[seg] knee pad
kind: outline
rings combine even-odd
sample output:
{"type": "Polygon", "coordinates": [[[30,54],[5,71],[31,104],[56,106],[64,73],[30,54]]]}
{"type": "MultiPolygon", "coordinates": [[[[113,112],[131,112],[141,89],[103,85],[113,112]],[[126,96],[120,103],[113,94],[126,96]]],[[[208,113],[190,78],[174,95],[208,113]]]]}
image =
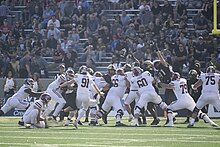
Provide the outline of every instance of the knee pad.
{"type": "Polygon", "coordinates": [[[163,110],[166,110],[167,108],[167,104],[164,102],[160,102],[159,105],[163,110]]]}
{"type": "Polygon", "coordinates": [[[167,109],[167,113],[172,113],[172,110],[171,109],[167,109]]]}
{"type": "Polygon", "coordinates": [[[119,109],[117,112],[116,117],[119,116],[120,116],[121,119],[123,115],[124,114],[122,109],[119,109]]]}

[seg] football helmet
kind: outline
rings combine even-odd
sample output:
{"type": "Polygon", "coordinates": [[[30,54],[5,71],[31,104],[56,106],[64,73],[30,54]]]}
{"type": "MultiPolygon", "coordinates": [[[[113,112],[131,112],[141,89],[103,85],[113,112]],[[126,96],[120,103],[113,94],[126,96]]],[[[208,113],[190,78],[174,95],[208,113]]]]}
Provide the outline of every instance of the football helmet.
{"type": "Polygon", "coordinates": [[[94,76],[97,77],[102,77],[103,76],[102,73],[97,71],[97,72],[94,73],[94,76]]]}
{"type": "Polygon", "coordinates": [[[68,80],[70,80],[74,78],[74,73],[73,69],[69,67],[66,72],[67,81],[68,80]]]}
{"type": "Polygon", "coordinates": [[[50,95],[47,93],[43,93],[40,97],[40,98],[43,102],[44,104],[48,104],[48,103],[51,99],[50,95]]]}
{"type": "Polygon", "coordinates": [[[174,81],[180,79],[180,74],[178,72],[174,72],[172,75],[171,80],[174,81]]]}
{"type": "Polygon", "coordinates": [[[91,75],[95,74],[94,73],[94,70],[91,68],[87,68],[88,73],[91,75]]]}
{"type": "Polygon", "coordinates": [[[142,74],[143,70],[139,67],[137,67],[137,66],[133,68],[132,72],[134,76],[138,76],[142,74]]]}
{"type": "Polygon", "coordinates": [[[110,70],[116,70],[116,68],[113,64],[109,64],[111,65],[108,65],[107,69],[110,70]]]}
{"type": "Polygon", "coordinates": [[[123,68],[119,68],[116,70],[116,74],[119,75],[124,75],[124,71],[123,68]]]}
{"type": "Polygon", "coordinates": [[[196,70],[192,69],[193,70],[190,70],[188,74],[190,79],[196,79],[198,74],[196,70]]]}
{"type": "Polygon", "coordinates": [[[153,63],[154,68],[157,69],[158,69],[158,65],[160,64],[160,60],[154,60],[153,63]]]}
{"type": "Polygon", "coordinates": [[[67,81],[67,76],[65,74],[61,74],[60,77],[60,79],[64,80],[62,81],[67,81]]]}
{"type": "Polygon", "coordinates": [[[87,74],[87,66],[83,65],[79,68],[79,73],[82,74],[87,74]]]}
{"type": "Polygon", "coordinates": [[[214,66],[210,66],[206,69],[206,73],[215,73],[215,67],[214,66]]]}
{"type": "Polygon", "coordinates": [[[34,84],[34,80],[32,78],[28,78],[27,80],[26,78],[24,84],[27,86],[32,88],[34,84]]]}
{"type": "Polygon", "coordinates": [[[147,71],[152,70],[153,70],[154,66],[154,64],[149,60],[147,60],[143,62],[142,66],[143,70],[147,71]]]}
{"type": "Polygon", "coordinates": [[[127,72],[127,71],[131,71],[131,65],[129,64],[125,64],[123,67],[124,71],[127,72]]]}

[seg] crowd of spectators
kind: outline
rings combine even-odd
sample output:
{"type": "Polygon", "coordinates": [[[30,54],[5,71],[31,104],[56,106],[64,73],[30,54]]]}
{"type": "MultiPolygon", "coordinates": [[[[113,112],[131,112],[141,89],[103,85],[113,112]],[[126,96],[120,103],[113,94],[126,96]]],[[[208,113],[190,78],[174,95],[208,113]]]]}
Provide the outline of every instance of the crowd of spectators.
{"type": "Polygon", "coordinates": [[[122,62],[132,63],[134,59],[138,59],[141,63],[145,60],[152,60],[156,59],[155,51],[159,49],[169,63],[173,66],[173,70],[180,72],[181,74],[185,74],[196,62],[213,64],[219,69],[218,47],[220,46],[219,36],[209,34],[212,29],[213,10],[212,1],[208,0],[176,0],[175,5],[173,5],[167,0],[162,1],[158,0],[88,0],[40,0],[36,1],[26,0],[1,0],[0,13],[0,77],[4,77],[9,71],[13,72],[14,77],[31,77],[33,73],[37,73],[42,77],[48,77],[48,69],[53,68],[57,68],[59,63],[64,63],[67,68],[70,67],[77,69],[77,62],[84,62],[90,67],[95,68],[95,64],[102,61],[102,57],[108,56],[112,56],[112,63],[119,65],[122,62]],[[9,23],[7,16],[19,5],[26,6],[22,11],[22,19],[9,23]],[[186,11],[189,9],[198,9],[198,12],[191,21],[193,25],[193,30],[189,30],[187,25],[190,21],[186,11]],[[108,14],[101,10],[110,10],[116,9],[121,10],[121,13],[114,17],[113,22],[108,21],[108,14]],[[129,15],[127,10],[135,10],[139,10],[138,14],[129,15]],[[44,57],[50,57],[55,64],[48,64],[44,57]],[[80,39],[88,39],[82,47],[80,43],[80,39]],[[24,29],[30,29],[32,30],[29,34],[24,29]]]}

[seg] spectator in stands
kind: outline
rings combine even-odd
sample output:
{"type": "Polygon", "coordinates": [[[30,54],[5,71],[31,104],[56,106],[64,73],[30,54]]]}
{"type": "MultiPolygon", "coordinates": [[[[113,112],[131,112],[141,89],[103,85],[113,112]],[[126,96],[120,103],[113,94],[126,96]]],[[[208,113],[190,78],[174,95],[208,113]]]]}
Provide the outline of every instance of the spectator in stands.
{"type": "Polygon", "coordinates": [[[120,16],[121,24],[122,22],[123,29],[127,29],[128,25],[130,24],[130,20],[131,20],[130,16],[127,15],[125,10],[122,10],[122,15],[120,16]]]}
{"type": "Polygon", "coordinates": [[[212,66],[215,67],[216,70],[220,71],[220,64],[217,59],[215,54],[211,54],[211,58],[209,62],[207,64],[206,62],[206,67],[212,66]]]}
{"type": "Polygon", "coordinates": [[[115,20],[111,27],[111,31],[112,35],[116,35],[117,34],[117,30],[118,28],[122,29],[123,28],[121,24],[120,25],[119,20],[115,19],[115,20]]]}
{"type": "Polygon", "coordinates": [[[71,18],[73,15],[75,10],[77,9],[73,1],[66,1],[64,5],[64,21],[68,21],[70,18],[71,20],[71,18]]]}
{"type": "Polygon", "coordinates": [[[130,25],[129,23],[129,28],[127,28],[125,32],[125,36],[129,38],[130,39],[135,40],[136,39],[136,35],[137,33],[135,29],[135,27],[133,23],[131,23],[130,25]]]}
{"type": "Polygon", "coordinates": [[[19,66],[20,66],[19,73],[20,77],[19,75],[20,78],[25,78],[32,77],[31,71],[30,68],[31,60],[30,53],[31,52],[27,51],[23,53],[25,54],[24,55],[20,60],[19,66]]]}
{"type": "Polygon", "coordinates": [[[53,24],[55,28],[59,29],[60,27],[60,21],[57,19],[55,14],[54,14],[50,17],[52,18],[48,21],[47,26],[49,29],[51,23],[52,24],[53,24]]]}
{"type": "Polygon", "coordinates": [[[43,21],[40,23],[42,23],[42,27],[45,28],[46,28],[48,22],[52,15],[54,15],[54,11],[51,9],[49,5],[46,5],[44,11],[43,9],[43,14],[42,18],[43,16],[43,21]]]}
{"type": "Polygon", "coordinates": [[[115,9],[119,9],[119,1],[121,0],[109,0],[110,4],[110,8],[114,10],[115,9]]]}
{"type": "Polygon", "coordinates": [[[70,68],[76,69],[77,57],[77,53],[75,49],[74,51],[70,45],[69,48],[70,51],[69,52],[65,54],[64,59],[64,63],[66,68],[72,67],[70,68]]]}
{"type": "Polygon", "coordinates": [[[145,55],[143,51],[142,50],[144,46],[140,44],[138,45],[137,46],[135,52],[133,54],[134,58],[136,58],[141,64],[144,60],[145,58],[144,54],[145,55]]]}
{"type": "Polygon", "coordinates": [[[89,37],[89,36],[98,34],[99,27],[100,27],[98,18],[93,14],[90,14],[88,17],[87,24],[87,28],[85,32],[85,37],[89,37]]]}
{"type": "Polygon", "coordinates": [[[100,29],[104,29],[104,27],[110,28],[111,26],[111,25],[108,21],[106,16],[104,15],[101,16],[100,25],[100,29]]]}
{"type": "Polygon", "coordinates": [[[59,41],[55,39],[53,34],[51,34],[50,37],[46,42],[46,48],[50,49],[48,50],[55,49],[57,46],[58,42],[59,41]]]}
{"type": "Polygon", "coordinates": [[[177,0],[176,2],[176,6],[174,10],[174,20],[177,21],[177,19],[185,19],[186,21],[187,17],[187,11],[185,6],[182,2],[181,0],[177,0]]]}
{"type": "Polygon", "coordinates": [[[187,43],[187,39],[184,32],[180,32],[179,38],[181,43],[182,43],[185,47],[187,43]]]}
{"type": "Polygon", "coordinates": [[[173,18],[173,10],[172,6],[169,2],[168,0],[164,0],[164,6],[162,6],[162,11],[161,9],[162,15],[162,19],[163,21],[167,19],[168,17],[168,15],[172,15],[173,18]]]}
{"type": "Polygon", "coordinates": [[[88,45],[85,49],[83,55],[80,57],[80,61],[83,62],[91,62],[92,59],[92,63],[93,62],[97,61],[95,59],[96,56],[95,51],[93,45],[88,45]]]}
{"type": "Polygon", "coordinates": [[[61,12],[62,11],[63,12],[65,7],[66,1],[67,0],[61,0],[61,1],[57,3],[57,5],[61,12]]]}
{"type": "Polygon", "coordinates": [[[10,63],[11,64],[13,71],[12,69],[14,77],[17,78],[19,73],[19,61],[20,60],[16,59],[15,55],[13,58],[12,56],[10,63]]]}
{"type": "Polygon", "coordinates": [[[139,4],[139,8],[142,12],[143,11],[147,9],[149,9],[151,11],[150,5],[149,5],[147,1],[143,0],[145,1],[141,1],[140,6],[139,4]]]}
{"type": "Polygon", "coordinates": [[[72,41],[72,45],[74,49],[78,50],[79,46],[79,44],[80,36],[79,36],[77,28],[72,28],[72,34],[71,39],[72,41]]]}
{"type": "Polygon", "coordinates": [[[203,37],[201,36],[199,36],[199,39],[195,46],[195,54],[194,58],[197,60],[201,61],[205,61],[206,57],[208,57],[206,44],[205,43],[203,40],[203,37]]]}
{"type": "Polygon", "coordinates": [[[65,54],[69,52],[69,48],[72,44],[72,41],[67,39],[66,36],[61,44],[61,48],[65,54]]]}
{"type": "Polygon", "coordinates": [[[173,70],[180,73],[181,74],[182,74],[183,68],[183,64],[186,64],[186,62],[188,55],[185,47],[184,44],[180,43],[178,47],[178,49],[177,47],[174,51],[174,57],[173,66],[173,70]]]}
{"type": "Polygon", "coordinates": [[[25,38],[26,35],[24,31],[24,26],[23,28],[22,22],[18,21],[16,21],[15,25],[12,31],[15,36],[15,38],[21,38],[19,37],[25,38]]]}
{"type": "Polygon", "coordinates": [[[50,24],[48,30],[49,28],[47,35],[47,39],[49,39],[49,37],[53,34],[55,39],[58,40],[60,39],[60,30],[56,28],[55,28],[53,23],[50,24]]]}
{"type": "Polygon", "coordinates": [[[39,69],[40,73],[39,74],[41,78],[48,78],[48,65],[47,61],[43,58],[41,54],[41,50],[39,50],[35,52],[35,56],[36,62],[39,66],[39,69]]]}
{"type": "Polygon", "coordinates": [[[10,31],[11,31],[11,27],[8,22],[7,19],[4,19],[3,23],[0,27],[0,30],[4,36],[7,36],[10,31]]]}
{"type": "Polygon", "coordinates": [[[53,50],[53,55],[52,53],[53,61],[56,63],[61,63],[63,59],[65,53],[64,52],[61,47],[61,45],[62,44],[58,43],[56,48],[54,49],[53,50]]]}
{"type": "Polygon", "coordinates": [[[9,16],[10,11],[8,7],[7,5],[6,7],[5,1],[1,1],[0,12],[0,25],[2,25],[3,21],[3,20],[7,19],[8,14],[9,16]]]}
{"type": "Polygon", "coordinates": [[[34,82],[33,89],[34,92],[39,92],[43,91],[43,85],[41,80],[40,79],[40,75],[37,73],[33,73],[33,78],[34,82]]]}
{"type": "Polygon", "coordinates": [[[106,47],[102,39],[103,38],[98,38],[96,50],[97,57],[97,61],[99,61],[100,62],[102,57],[105,56],[106,48],[106,47]]]}
{"type": "Polygon", "coordinates": [[[155,18],[159,17],[161,12],[161,7],[157,1],[154,1],[153,6],[151,8],[152,13],[154,17],[155,18]]]}
{"type": "Polygon", "coordinates": [[[209,22],[212,23],[213,21],[212,22],[213,18],[213,2],[211,1],[206,0],[203,4],[202,7],[202,13],[209,22]]]}
{"type": "Polygon", "coordinates": [[[200,10],[197,15],[193,18],[193,23],[195,27],[195,30],[197,34],[206,33],[208,30],[208,22],[206,18],[204,16],[200,10]]]}
{"type": "Polygon", "coordinates": [[[38,25],[37,27],[36,25],[32,33],[30,33],[30,37],[31,39],[36,38],[41,40],[42,39],[42,35],[39,31],[38,25]]]}
{"type": "Polygon", "coordinates": [[[109,28],[105,26],[104,26],[100,32],[99,30],[99,35],[101,39],[102,37],[102,42],[104,43],[106,47],[109,46],[112,38],[112,34],[110,32],[109,28]]]}
{"type": "Polygon", "coordinates": [[[186,20],[182,19],[181,20],[180,18],[179,23],[178,33],[182,32],[187,33],[188,31],[187,27],[187,23],[186,20]]]}
{"type": "Polygon", "coordinates": [[[150,8],[146,7],[145,9],[141,10],[139,15],[141,22],[141,24],[147,26],[152,20],[153,22],[153,15],[151,11],[150,12],[150,8]]]}
{"type": "Polygon", "coordinates": [[[85,38],[84,35],[85,29],[86,31],[86,26],[87,24],[85,18],[84,20],[84,16],[79,16],[79,19],[77,23],[77,28],[80,38],[85,38]]]}
{"type": "Polygon", "coordinates": [[[31,20],[35,19],[34,18],[38,20],[41,20],[42,18],[43,12],[42,8],[37,5],[32,9],[34,10],[31,10],[30,17],[31,15],[31,20]],[[32,11],[33,11],[33,12],[32,13],[32,11]]]}

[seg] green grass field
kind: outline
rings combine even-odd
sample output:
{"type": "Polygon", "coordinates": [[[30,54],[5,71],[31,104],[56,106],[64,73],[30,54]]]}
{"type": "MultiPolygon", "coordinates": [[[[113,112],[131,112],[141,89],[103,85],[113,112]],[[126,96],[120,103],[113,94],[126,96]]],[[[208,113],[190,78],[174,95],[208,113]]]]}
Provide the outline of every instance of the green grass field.
{"type": "MultiPolygon", "coordinates": [[[[186,124],[180,124],[186,118],[177,118],[178,124],[175,124],[175,127],[163,127],[165,119],[161,117],[161,121],[159,125],[154,127],[148,125],[151,123],[152,119],[148,117],[148,124],[137,127],[115,127],[115,118],[110,116],[108,125],[93,127],[89,126],[85,124],[76,129],[71,125],[67,127],[63,127],[61,123],[55,125],[50,123],[51,127],[47,129],[26,129],[23,127],[17,125],[19,118],[17,117],[0,117],[0,147],[11,146],[19,146],[23,147],[28,146],[48,147],[69,146],[85,146],[104,147],[102,146],[111,147],[123,147],[128,146],[132,147],[139,146],[171,146],[186,147],[190,146],[209,147],[220,147],[220,128],[212,128],[209,124],[205,124],[201,119],[200,122],[196,123],[194,128],[186,128],[186,124]]],[[[127,122],[127,118],[123,118],[122,123],[131,124],[127,122]]],[[[215,122],[220,125],[220,119],[214,119],[215,122]]]]}

